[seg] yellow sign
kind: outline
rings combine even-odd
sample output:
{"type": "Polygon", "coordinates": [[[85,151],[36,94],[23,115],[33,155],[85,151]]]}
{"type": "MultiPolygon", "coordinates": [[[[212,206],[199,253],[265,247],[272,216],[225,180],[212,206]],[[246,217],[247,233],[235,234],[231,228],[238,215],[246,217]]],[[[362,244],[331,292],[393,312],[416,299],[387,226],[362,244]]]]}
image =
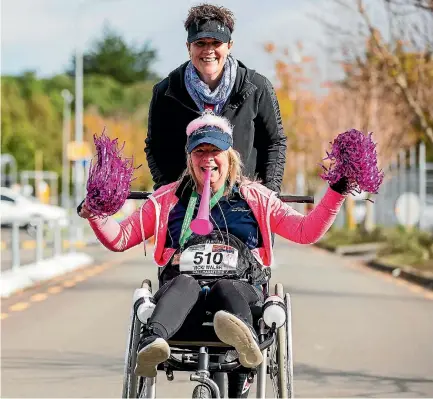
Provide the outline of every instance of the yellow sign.
{"type": "Polygon", "coordinates": [[[44,181],[40,181],[37,188],[37,196],[40,201],[45,204],[49,204],[50,200],[50,188],[48,184],[44,181]]]}
{"type": "Polygon", "coordinates": [[[92,154],[90,146],[88,142],[80,142],[72,141],[68,143],[67,148],[67,153],[68,159],[72,161],[87,160],[92,158],[92,154]]]}

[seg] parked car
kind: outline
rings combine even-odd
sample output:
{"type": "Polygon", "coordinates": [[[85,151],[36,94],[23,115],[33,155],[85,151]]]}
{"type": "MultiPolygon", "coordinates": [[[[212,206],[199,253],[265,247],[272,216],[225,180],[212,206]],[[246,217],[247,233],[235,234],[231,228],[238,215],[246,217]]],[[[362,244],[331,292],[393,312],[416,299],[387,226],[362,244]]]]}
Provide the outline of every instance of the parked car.
{"type": "Polygon", "coordinates": [[[1,187],[0,216],[1,225],[6,226],[10,225],[14,222],[18,223],[20,227],[29,227],[34,220],[39,217],[47,221],[52,226],[56,220],[64,228],[69,222],[67,212],[64,208],[57,206],[45,204],[41,202],[36,198],[32,196],[25,196],[18,192],[6,187],[1,187]]]}

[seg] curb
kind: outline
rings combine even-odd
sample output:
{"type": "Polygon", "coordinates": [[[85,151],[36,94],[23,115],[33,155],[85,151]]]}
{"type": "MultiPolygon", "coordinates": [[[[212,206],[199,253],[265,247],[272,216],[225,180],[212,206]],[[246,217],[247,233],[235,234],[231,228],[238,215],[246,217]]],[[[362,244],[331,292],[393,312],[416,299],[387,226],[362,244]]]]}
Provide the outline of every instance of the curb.
{"type": "Polygon", "coordinates": [[[328,244],[322,243],[318,243],[314,245],[332,252],[334,252],[340,255],[350,254],[365,253],[376,252],[386,244],[382,243],[373,242],[371,243],[364,243],[347,245],[333,246],[328,244]]]}
{"type": "MultiPolygon", "coordinates": [[[[372,260],[370,261],[361,261],[360,263],[365,266],[391,274],[395,277],[401,278],[424,287],[433,291],[433,272],[424,272],[407,265],[398,265],[390,264],[376,260],[372,260]]],[[[374,252],[380,248],[380,243],[376,243],[376,249],[370,243],[370,247],[362,247],[356,251],[354,247],[358,245],[365,245],[363,244],[358,244],[347,246],[340,246],[344,249],[339,251],[337,247],[332,246],[321,243],[316,243],[315,246],[333,253],[343,256],[350,253],[374,252]],[[344,252],[345,247],[353,247],[353,252],[350,251],[344,252]],[[370,248],[370,251],[365,249],[370,248]]]]}
{"type": "Polygon", "coordinates": [[[6,298],[18,291],[35,285],[40,282],[46,281],[55,277],[91,264],[95,261],[89,254],[81,253],[72,253],[60,255],[46,260],[23,266],[16,270],[8,270],[1,273],[0,280],[0,290],[1,298],[6,298]]]}
{"type": "Polygon", "coordinates": [[[394,265],[381,262],[377,260],[372,260],[374,261],[364,262],[367,266],[375,269],[390,273],[395,277],[399,277],[422,286],[431,290],[433,290],[433,272],[424,272],[407,265],[394,265]]]}

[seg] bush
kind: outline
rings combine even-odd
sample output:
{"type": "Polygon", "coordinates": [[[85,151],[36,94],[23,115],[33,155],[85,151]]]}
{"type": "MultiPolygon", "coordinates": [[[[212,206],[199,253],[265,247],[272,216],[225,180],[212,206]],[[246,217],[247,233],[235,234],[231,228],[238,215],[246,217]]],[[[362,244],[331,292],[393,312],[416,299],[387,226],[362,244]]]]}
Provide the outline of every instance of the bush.
{"type": "Polygon", "coordinates": [[[409,230],[399,227],[400,228],[390,229],[385,232],[386,242],[387,245],[379,251],[378,256],[383,256],[401,254],[410,258],[410,263],[425,261],[433,257],[432,249],[433,239],[433,235],[427,232],[416,230],[418,229],[409,230]]]}
{"type": "Polygon", "coordinates": [[[359,225],[356,230],[350,231],[344,228],[332,228],[325,236],[321,241],[321,243],[332,246],[349,245],[353,244],[370,243],[383,242],[386,238],[383,233],[383,229],[381,227],[377,227],[371,232],[367,232],[363,230],[359,225]]]}
{"type": "Polygon", "coordinates": [[[344,229],[332,228],[321,241],[322,244],[332,247],[347,245],[367,243],[376,243],[381,242],[385,244],[378,252],[378,258],[397,261],[408,265],[417,265],[433,259],[433,234],[415,229],[408,230],[401,226],[392,228],[376,227],[371,233],[364,231],[359,225],[356,230],[350,231],[344,229]]]}

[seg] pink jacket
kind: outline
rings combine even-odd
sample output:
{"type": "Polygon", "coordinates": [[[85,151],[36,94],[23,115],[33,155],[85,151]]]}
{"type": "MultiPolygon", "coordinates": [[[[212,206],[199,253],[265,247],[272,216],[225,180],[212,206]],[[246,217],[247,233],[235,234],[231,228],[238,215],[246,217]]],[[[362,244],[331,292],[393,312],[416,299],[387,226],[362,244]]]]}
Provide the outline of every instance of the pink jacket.
{"type": "MultiPolygon", "coordinates": [[[[257,183],[241,184],[240,191],[252,210],[258,222],[263,240],[263,247],[252,250],[255,257],[263,266],[271,266],[273,262],[273,255],[271,237],[272,232],[294,242],[302,244],[311,244],[316,242],[325,234],[332,224],[346,197],[329,188],[320,202],[309,214],[304,216],[285,203],[278,199],[276,193],[257,183]]],[[[155,235],[154,259],[158,266],[165,266],[177,249],[165,248],[165,241],[167,232],[169,213],[179,200],[175,195],[178,183],[176,182],[164,186],[155,191],[143,205],[127,218],[119,223],[112,218],[90,218],[89,222],[96,235],[103,245],[112,251],[121,252],[137,245],[155,235]]]]}

